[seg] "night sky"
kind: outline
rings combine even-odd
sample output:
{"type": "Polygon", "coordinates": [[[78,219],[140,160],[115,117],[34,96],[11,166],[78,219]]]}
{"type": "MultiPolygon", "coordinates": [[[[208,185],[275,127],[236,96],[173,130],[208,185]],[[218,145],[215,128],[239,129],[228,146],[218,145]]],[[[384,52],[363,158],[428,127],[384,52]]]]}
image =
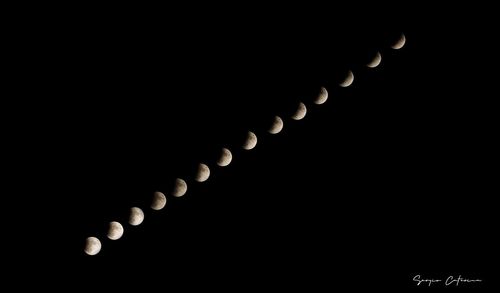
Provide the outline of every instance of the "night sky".
{"type": "Polygon", "coordinates": [[[113,288],[113,284],[167,290],[174,287],[217,289],[333,289],[344,286],[416,287],[411,280],[416,273],[439,277],[455,274],[487,280],[492,247],[492,174],[487,171],[492,161],[492,109],[485,98],[488,94],[474,87],[466,60],[457,64],[457,56],[467,56],[468,48],[452,43],[453,33],[417,31],[398,21],[388,28],[370,22],[358,29],[342,27],[325,16],[316,18],[260,13],[210,15],[199,9],[188,17],[169,18],[125,17],[127,21],[85,22],[69,27],[55,22],[49,30],[33,28],[32,45],[37,48],[33,55],[27,45],[24,62],[33,83],[20,85],[14,108],[32,122],[8,133],[16,138],[10,147],[28,146],[29,151],[15,156],[12,172],[17,193],[30,202],[30,209],[16,208],[21,228],[18,257],[26,267],[19,269],[21,273],[36,272],[52,262],[58,270],[51,282],[68,275],[75,278],[71,284],[113,288]],[[113,242],[105,237],[110,220],[121,222],[126,230],[122,238],[113,242]],[[94,257],[84,254],[85,238],[96,235],[102,242],[102,251],[94,257]],[[128,212],[133,205],[145,210],[145,222],[135,227],[128,224],[128,212]],[[167,206],[159,212],[149,208],[155,190],[167,194],[167,206]],[[185,178],[189,191],[181,198],[171,197],[174,179],[185,178]],[[198,163],[208,164],[212,175],[205,183],[194,182],[198,163]],[[223,147],[230,149],[234,160],[224,169],[215,164],[223,147]],[[267,132],[276,114],[284,120],[284,129],[274,136],[267,132]],[[242,148],[248,130],[259,137],[255,149],[247,151],[242,148]],[[329,98],[323,106],[312,103],[323,85],[329,92],[329,98]],[[301,101],[308,107],[304,120],[290,119],[301,101]],[[338,87],[349,69],[355,77],[351,87],[338,87]],[[382,63],[372,70],[366,66],[378,51],[382,56],[382,63]],[[405,33],[407,44],[398,51],[390,48],[405,33]]]}

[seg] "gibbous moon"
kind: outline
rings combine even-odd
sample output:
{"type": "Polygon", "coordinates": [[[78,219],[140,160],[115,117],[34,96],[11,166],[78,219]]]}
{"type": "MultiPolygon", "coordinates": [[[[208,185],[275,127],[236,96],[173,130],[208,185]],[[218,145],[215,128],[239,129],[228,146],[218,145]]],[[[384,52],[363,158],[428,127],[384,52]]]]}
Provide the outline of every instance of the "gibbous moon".
{"type": "Polygon", "coordinates": [[[143,222],[144,218],[144,213],[140,208],[136,207],[132,207],[130,211],[129,222],[129,224],[135,226],[139,225],[143,222]]]}
{"type": "Polygon", "coordinates": [[[404,34],[401,34],[400,39],[395,43],[391,46],[394,49],[400,49],[404,46],[406,42],[406,38],[404,34]]]}
{"type": "Polygon", "coordinates": [[[325,87],[321,87],[320,92],[316,99],[315,99],[314,103],[320,105],[324,103],[325,103],[328,98],[328,92],[325,87]]]}
{"type": "Polygon", "coordinates": [[[187,184],[183,179],[177,178],[175,182],[175,185],[172,194],[175,197],[180,197],[184,195],[187,191],[187,184]]]}
{"type": "Polygon", "coordinates": [[[340,84],[341,87],[346,87],[350,86],[353,83],[354,79],[353,71],[349,70],[346,77],[340,84]]]}
{"type": "Polygon", "coordinates": [[[231,163],[232,159],[232,155],[229,149],[225,148],[223,148],[222,151],[221,156],[216,164],[222,167],[228,166],[231,163]]]}
{"type": "Polygon", "coordinates": [[[295,113],[292,117],[292,119],[296,120],[300,120],[304,118],[307,112],[307,109],[304,103],[300,102],[296,112],[295,113]]]}
{"type": "Polygon", "coordinates": [[[380,52],[377,52],[375,56],[366,66],[370,68],[374,68],[378,66],[381,62],[382,58],[380,52]]]}
{"type": "Polygon", "coordinates": [[[88,237],[86,240],[84,251],[86,254],[91,255],[95,255],[99,253],[101,249],[101,243],[99,239],[95,237],[88,237]]]}
{"type": "Polygon", "coordinates": [[[243,149],[247,150],[251,150],[252,149],[256,146],[257,142],[257,137],[253,132],[249,131],[247,137],[247,138],[243,146],[243,149]]]}
{"type": "Polygon", "coordinates": [[[165,195],[161,192],[154,192],[153,197],[152,203],[151,204],[151,208],[154,210],[160,210],[164,208],[166,204],[167,200],[165,195]]]}
{"type": "Polygon", "coordinates": [[[107,235],[108,238],[112,240],[117,240],[121,238],[123,236],[124,230],[123,226],[118,222],[114,221],[111,221],[109,225],[109,229],[107,235]]]}
{"type": "Polygon", "coordinates": [[[270,129],[269,128],[269,133],[274,134],[278,134],[282,130],[284,125],[283,121],[279,116],[275,116],[273,123],[270,129]]]}
{"type": "Polygon", "coordinates": [[[207,180],[209,178],[210,174],[210,170],[208,166],[206,164],[200,163],[198,169],[195,179],[197,182],[203,182],[207,180]]]}

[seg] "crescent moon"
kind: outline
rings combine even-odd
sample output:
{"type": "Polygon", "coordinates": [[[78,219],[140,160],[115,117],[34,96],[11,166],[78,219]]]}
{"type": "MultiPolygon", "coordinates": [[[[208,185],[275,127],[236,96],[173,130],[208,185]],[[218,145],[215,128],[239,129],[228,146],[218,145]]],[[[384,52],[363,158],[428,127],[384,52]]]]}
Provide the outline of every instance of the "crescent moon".
{"type": "Polygon", "coordinates": [[[101,243],[99,239],[95,237],[88,237],[86,240],[84,251],[86,254],[91,255],[95,255],[99,253],[102,247],[101,243]]]}
{"type": "Polygon", "coordinates": [[[221,156],[217,163],[217,165],[221,166],[222,167],[228,166],[231,163],[232,159],[232,155],[229,149],[223,147],[221,156]]]}
{"type": "Polygon", "coordinates": [[[177,178],[175,182],[175,184],[172,194],[175,197],[180,197],[184,195],[187,191],[187,184],[183,179],[177,178]]]}
{"type": "Polygon", "coordinates": [[[307,109],[304,103],[300,102],[296,112],[295,113],[292,117],[292,119],[296,120],[300,120],[304,118],[307,112],[307,109]]]}
{"type": "Polygon", "coordinates": [[[341,87],[346,87],[350,86],[353,83],[354,79],[353,71],[349,70],[346,77],[340,84],[341,87]]]}
{"type": "Polygon", "coordinates": [[[209,178],[210,174],[210,170],[208,166],[206,164],[200,163],[198,169],[195,179],[197,182],[203,182],[207,180],[209,178]]]}
{"type": "Polygon", "coordinates": [[[118,222],[114,221],[111,221],[109,225],[109,229],[107,235],[108,238],[112,240],[117,240],[121,238],[123,236],[124,230],[123,226],[118,222]]]}
{"type": "Polygon", "coordinates": [[[153,198],[151,205],[151,208],[154,210],[160,210],[164,208],[167,202],[166,195],[161,192],[157,192],[159,191],[155,192],[154,191],[153,198]]]}
{"type": "Polygon", "coordinates": [[[243,149],[247,150],[251,150],[252,149],[256,146],[257,142],[257,137],[253,132],[249,131],[247,137],[247,138],[243,146],[243,149]]]}
{"type": "Polygon", "coordinates": [[[394,43],[391,47],[393,48],[391,49],[400,49],[404,46],[406,42],[406,38],[404,34],[401,34],[401,35],[398,41],[394,43]]]}
{"type": "Polygon", "coordinates": [[[268,131],[269,133],[274,134],[278,134],[282,130],[284,125],[283,121],[279,116],[275,116],[274,120],[271,127],[268,131]]]}
{"type": "Polygon", "coordinates": [[[375,56],[366,66],[370,68],[374,68],[378,66],[381,62],[382,58],[380,52],[377,52],[375,56]]]}
{"type": "Polygon", "coordinates": [[[316,104],[320,105],[326,102],[328,98],[328,92],[325,87],[321,87],[320,92],[319,94],[314,102],[316,104]]]}
{"type": "Polygon", "coordinates": [[[129,222],[129,224],[133,226],[137,226],[141,224],[144,220],[144,213],[140,208],[136,207],[132,207],[130,211],[129,222]]]}

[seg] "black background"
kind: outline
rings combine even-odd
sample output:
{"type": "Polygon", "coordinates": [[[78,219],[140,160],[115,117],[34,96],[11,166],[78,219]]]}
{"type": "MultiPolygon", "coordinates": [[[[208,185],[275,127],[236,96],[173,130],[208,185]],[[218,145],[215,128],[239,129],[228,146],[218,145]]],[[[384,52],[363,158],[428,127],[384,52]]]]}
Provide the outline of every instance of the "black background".
{"type": "Polygon", "coordinates": [[[477,74],[478,55],[470,53],[474,43],[465,39],[462,31],[449,28],[419,31],[396,19],[389,29],[378,24],[377,19],[353,18],[352,24],[339,21],[319,7],[309,12],[290,13],[237,7],[230,13],[199,8],[191,10],[165,9],[172,12],[161,17],[143,12],[77,18],[68,13],[63,20],[43,19],[43,25],[29,25],[17,49],[19,64],[10,77],[22,76],[6,112],[21,113],[4,123],[13,162],[8,180],[23,203],[14,205],[16,240],[13,244],[21,250],[14,255],[22,264],[16,272],[35,275],[52,272],[43,282],[54,285],[69,276],[73,285],[150,288],[265,289],[361,287],[416,288],[411,279],[415,274],[444,279],[450,274],[485,280],[477,288],[493,284],[494,277],[486,270],[493,259],[493,171],[495,164],[493,126],[496,120],[491,94],[479,85],[486,80],[477,74]],[[121,240],[111,241],[105,237],[109,221],[120,221],[126,231],[121,240]],[[101,239],[102,251],[96,256],[86,256],[82,248],[89,235],[101,239]],[[146,214],[144,223],[134,228],[126,222],[131,206],[141,207],[146,214]],[[149,208],[154,190],[168,194],[167,208],[155,212],[149,208]],[[197,183],[192,179],[200,161],[209,165],[212,174],[206,183],[197,183]],[[175,177],[187,179],[188,193],[180,199],[170,195],[175,177]],[[215,164],[223,146],[233,151],[233,163],[222,169],[215,164]],[[254,150],[246,151],[241,148],[248,130],[256,132],[259,142],[254,150]],[[284,119],[284,129],[278,136],[266,133],[275,114],[284,119]],[[329,90],[329,100],[321,106],[312,103],[322,85],[329,90]],[[301,100],[309,109],[303,121],[290,119],[301,100]],[[337,86],[349,69],[354,71],[355,81],[348,89],[337,86]],[[408,42],[401,51],[389,48],[404,31],[408,42]],[[382,55],[382,64],[373,70],[365,67],[378,50],[382,55]]]}

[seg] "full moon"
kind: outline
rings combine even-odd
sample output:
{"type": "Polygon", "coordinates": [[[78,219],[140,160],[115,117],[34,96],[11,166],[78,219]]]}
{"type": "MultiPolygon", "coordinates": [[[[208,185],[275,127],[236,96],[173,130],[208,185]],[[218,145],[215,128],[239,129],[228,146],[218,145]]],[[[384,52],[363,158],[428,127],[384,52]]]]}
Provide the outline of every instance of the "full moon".
{"type": "Polygon", "coordinates": [[[161,193],[163,192],[154,192],[153,197],[152,203],[151,204],[151,208],[154,210],[160,210],[164,208],[166,204],[167,200],[165,194],[161,193]]]}
{"type": "Polygon", "coordinates": [[[298,107],[295,113],[292,117],[292,119],[296,120],[300,120],[304,118],[307,112],[307,109],[304,103],[300,102],[298,107]]]}
{"type": "Polygon", "coordinates": [[[95,255],[99,253],[101,249],[101,243],[99,239],[95,237],[88,237],[86,240],[84,251],[86,254],[91,255],[95,255]]]}
{"type": "Polygon", "coordinates": [[[253,132],[249,131],[247,137],[247,138],[243,146],[243,149],[247,150],[251,150],[252,149],[256,146],[257,142],[257,137],[253,132]]]}
{"type": "Polygon", "coordinates": [[[228,166],[231,163],[232,159],[232,155],[229,149],[225,148],[223,148],[222,151],[221,156],[217,162],[217,166],[218,165],[222,167],[228,166]]]}
{"type": "Polygon", "coordinates": [[[118,222],[114,221],[111,221],[109,225],[109,229],[107,235],[108,238],[112,240],[117,240],[121,238],[123,236],[124,230],[123,226],[118,222]]]}
{"type": "Polygon", "coordinates": [[[208,166],[206,164],[200,163],[198,169],[195,179],[197,182],[203,182],[207,180],[209,178],[210,174],[210,170],[208,166]]]}
{"type": "Polygon", "coordinates": [[[404,34],[401,34],[401,35],[398,41],[394,43],[391,47],[394,49],[400,49],[404,46],[406,42],[406,38],[404,34]]]}
{"type": "Polygon", "coordinates": [[[320,92],[319,94],[314,102],[316,104],[320,105],[326,102],[328,98],[328,92],[325,87],[321,87],[320,92]]]}
{"type": "Polygon", "coordinates": [[[382,57],[381,56],[380,52],[377,52],[373,59],[369,62],[366,66],[370,68],[374,68],[378,66],[381,62],[382,57]]]}
{"type": "Polygon", "coordinates": [[[129,224],[135,226],[139,225],[143,222],[144,218],[144,213],[140,208],[136,207],[132,207],[130,211],[129,222],[129,224]]]}
{"type": "Polygon", "coordinates": [[[270,129],[267,131],[272,134],[278,134],[282,130],[284,125],[283,121],[279,116],[275,116],[275,117],[270,129]]]}
{"type": "Polygon", "coordinates": [[[175,185],[172,194],[175,197],[180,197],[184,195],[187,191],[187,184],[183,179],[177,178],[175,182],[175,185]]]}
{"type": "Polygon", "coordinates": [[[341,87],[346,87],[350,86],[353,83],[354,79],[353,71],[349,70],[346,77],[340,84],[341,87]]]}

